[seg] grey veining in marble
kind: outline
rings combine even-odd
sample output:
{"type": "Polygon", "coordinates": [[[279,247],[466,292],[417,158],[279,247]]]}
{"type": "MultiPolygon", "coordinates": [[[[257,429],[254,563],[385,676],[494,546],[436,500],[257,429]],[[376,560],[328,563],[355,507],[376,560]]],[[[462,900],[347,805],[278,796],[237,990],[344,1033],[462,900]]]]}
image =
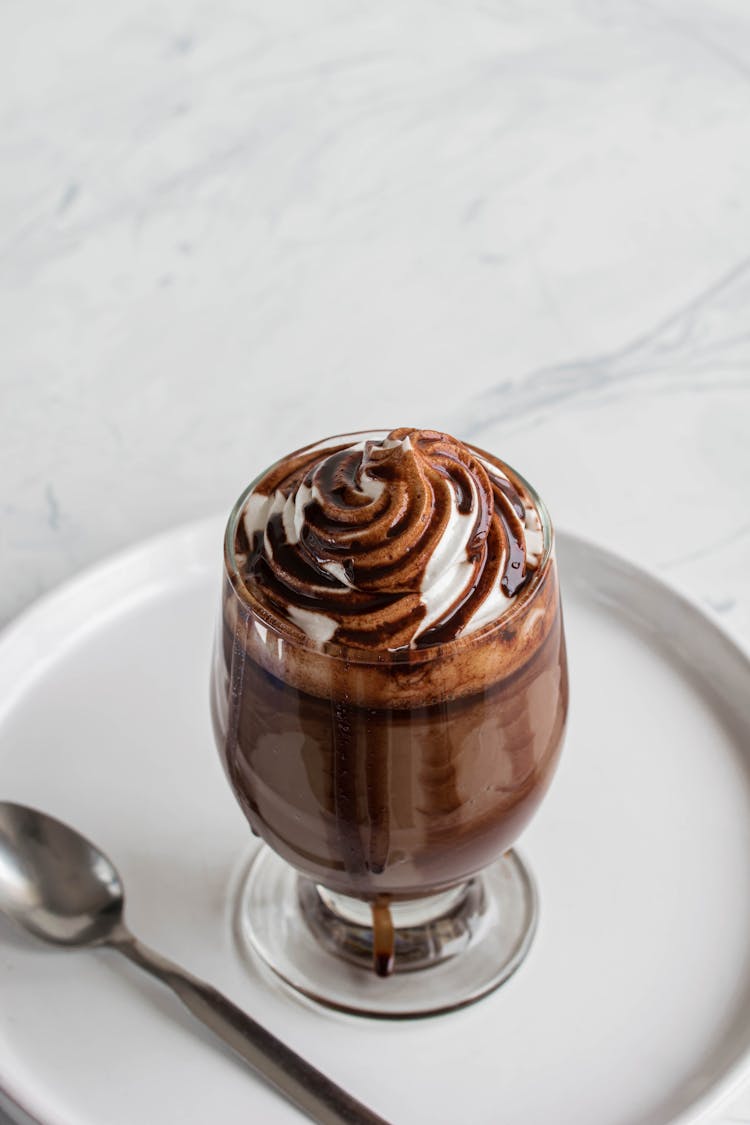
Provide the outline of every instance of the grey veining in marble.
{"type": "Polygon", "coordinates": [[[750,644],[750,503],[750,263],[743,262],[651,329],[612,353],[565,363],[491,389],[472,407],[463,429],[478,442],[503,450],[510,460],[524,466],[542,488],[560,522],[594,538],[671,579],[697,598],[740,638],[750,644]]]}
{"type": "MultiPolygon", "coordinates": [[[[6,7],[0,44],[3,96],[0,123],[0,285],[2,293],[2,503],[6,561],[0,613],[6,619],[39,593],[88,562],[159,527],[226,507],[246,477],[271,457],[315,435],[362,425],[424,423],[457,429],[474,395],[575,356],[610,355],[736,272],[750,249],[750,85],[747,80],[750,11],[742,2],[574,2],[372,5],[280,3],[148,6],[138,1],[121,6],[42,7],[33,21],[6,7]]],[[[646,353],[634,347],[610,364],[611,379],[632,377],[646,353]]],[[[554,369],[555,395],[573,379],[583,393],[588,379],[576,365],[554,369]]],[[[588,364],[594,390],[599,365],[588,364]]]]}

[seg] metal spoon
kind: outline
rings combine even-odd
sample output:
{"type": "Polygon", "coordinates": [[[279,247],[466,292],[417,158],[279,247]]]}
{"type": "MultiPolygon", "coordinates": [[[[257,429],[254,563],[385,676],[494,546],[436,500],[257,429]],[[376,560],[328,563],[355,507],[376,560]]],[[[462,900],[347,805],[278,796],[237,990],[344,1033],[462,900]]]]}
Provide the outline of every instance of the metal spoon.
{"type": "Polygon", "coordinates": [[[109,945],[172,989],[187,1008],[231,1048],[312,1119],[327,1125],[388,1125],[382,1119],[317,1070],[212,987],[144,945],[131,934],[123,921],[124,891],[119,875],[109,859],[83,836],[65,824],[37,810],[10,802],[0,802],[0,910],[39,938],[58,945],[76,948],[109,945]]]}

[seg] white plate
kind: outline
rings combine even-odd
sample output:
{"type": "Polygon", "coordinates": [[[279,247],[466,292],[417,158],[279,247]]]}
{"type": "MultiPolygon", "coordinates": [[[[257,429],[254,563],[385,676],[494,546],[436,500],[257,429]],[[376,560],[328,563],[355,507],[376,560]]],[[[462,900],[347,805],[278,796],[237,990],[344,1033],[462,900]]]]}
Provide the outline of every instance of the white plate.
{"type": "MultiPolygon", "coordinates": [[[[680,595],[606,553],[562,534],[558,541],[571,665],[572,711],[563,763],[547,800],[521,844],[541,887],[541,926],[530,955],[516,976],[492,996],[461,1013],[389,1026],[308,1007],[241,960],[233,940],[228,892],[252,845],[247,827],[226,786],[212,742],[207,705],[209,654],[219,593],[221,526],[213,521],[170,534],[111,561],[42,601],[0,640],[0,776],[3,797],[37,805],[78,827],[107,850],[125,877],[129,921],[138,935],[221,988],[338,1081],[397,1125],[483,1123],[613,1125],[690,1120],[728,1092],[747,1068],[750,1037],[750,663],[723,633],[680,595]]],[[[66,953],[30,944],[0,920],[0,1085],[44,1122],[86,1125],[293,1122],[297,1114],[199,1028],[168,993],[109,951],[66,953]]]]}

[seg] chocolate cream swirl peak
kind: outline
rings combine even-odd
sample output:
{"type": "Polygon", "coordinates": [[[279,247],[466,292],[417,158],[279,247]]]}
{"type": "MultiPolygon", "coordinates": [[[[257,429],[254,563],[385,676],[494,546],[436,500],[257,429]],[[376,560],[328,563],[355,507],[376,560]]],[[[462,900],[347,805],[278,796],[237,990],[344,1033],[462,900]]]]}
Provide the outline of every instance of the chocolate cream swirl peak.
{"type": "Polygon", "coordinates": [[[243,584],[273,617],[289,623],[319,647],[329,642],[366,650],[418,649],[448,643],[504,616],[528,583],[543,557],[543,534],[540,513],[522,481],[499,461],[441,432],[405,428],[328,439],[281,460],[257,481],[246,498],[235,536],[235,557],[243,584]]]}

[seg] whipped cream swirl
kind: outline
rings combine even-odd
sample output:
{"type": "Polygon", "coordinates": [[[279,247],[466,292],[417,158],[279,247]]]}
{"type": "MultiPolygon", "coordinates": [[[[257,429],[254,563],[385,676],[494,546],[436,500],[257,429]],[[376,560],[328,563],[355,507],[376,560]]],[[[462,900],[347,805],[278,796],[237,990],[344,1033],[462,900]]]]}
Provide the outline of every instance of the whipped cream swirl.
{"type": "Polygon", "coordinates": [[[544,546],[541,519],[531,498],[500,464],[442,432],[404,429],[344,436],[313,445],[279,462],[260,479],[247,499],[238,525],[235,552],[245,586],[274,614],[295,624],[319,646],[331,641],[362,648],[393,650],[445,643],[501,617],[540,562],[544,546]]]}

